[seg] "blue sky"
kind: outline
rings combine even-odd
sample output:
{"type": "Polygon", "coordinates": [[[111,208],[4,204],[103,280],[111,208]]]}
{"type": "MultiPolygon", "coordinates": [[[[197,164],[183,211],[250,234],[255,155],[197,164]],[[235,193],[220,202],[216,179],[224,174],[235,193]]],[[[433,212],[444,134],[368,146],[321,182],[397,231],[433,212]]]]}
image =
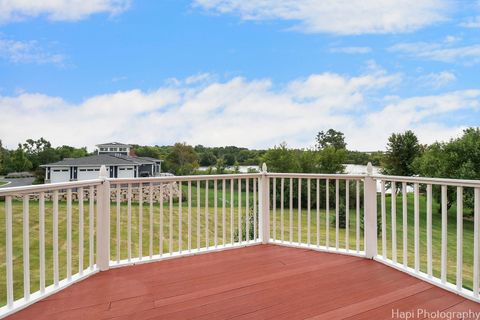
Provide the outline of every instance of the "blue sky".
{"type": "Polygon", "coordinates": [[[29,137],[46,137],[55,145],[66,144],[92,147],[96,143],[112,140],[144,144],[171,144],[178,141],[194,144],[269,147],[284,141],[295,147],[312,147],[315,133],[332,127],[345,132],[350,149],[384,149],[389,133],[410,129],[416,131],[422,142],[429,143],[458,135],[464,127],[478,125],[480,121],[480,1],[427,0],[423,1],[401,0],[383,1],[301,0],[295,1],[201,0],[183,1],[93,0],[74,3],[66,0],[51,1],[46,4],[11,0],[0,1],[0,111],[4,118],[0,125],[0,137],[9,148],[29,137]]]}

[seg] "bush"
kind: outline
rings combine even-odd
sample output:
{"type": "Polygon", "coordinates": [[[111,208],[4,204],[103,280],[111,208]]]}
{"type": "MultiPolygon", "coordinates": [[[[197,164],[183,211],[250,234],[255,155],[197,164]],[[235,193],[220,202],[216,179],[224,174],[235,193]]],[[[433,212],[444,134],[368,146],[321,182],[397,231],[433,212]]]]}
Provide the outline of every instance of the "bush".
{"type": "MultiPolygon", "coordinates": [[[[346,228],[346,208],[344,204],[343,203],[339,205],[339,228],[344,229],[346,228]]],[[[333,217],[332,224],[334,226],[336,226],[336,216],[333,217]]]]}

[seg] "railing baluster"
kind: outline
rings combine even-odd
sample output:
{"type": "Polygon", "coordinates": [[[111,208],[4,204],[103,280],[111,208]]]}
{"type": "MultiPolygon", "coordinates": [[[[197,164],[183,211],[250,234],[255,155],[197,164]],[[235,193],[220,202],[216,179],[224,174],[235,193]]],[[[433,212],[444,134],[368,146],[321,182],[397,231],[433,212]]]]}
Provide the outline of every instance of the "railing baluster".
{"type": "Polygon", "coordinates": [[[182,240],[183,236],[182,229],[183,225],[183,221],[182,202],[182,183],[180,180],[178,183],[178,188],[179,192],[178,197],[178,232],[179,230],[178,239],[178,249],[179,253],[181,253],[183,248],[182,240]]]}
{"type": "Polygon", "coordinates": [[[273,195],[272,200],[272,215],[273,231],[272,229],[273,234],[272,239],[275,240],[276,240],[277,227],[276,224],[277,211],[276,206],[276,178],[272,178],[273,187],[272,194],[273,195]]]}
{"type": "Polygon", "coordinates": [[[169,195],[169,254],[172,255],[173,253],[173,182],[171,182],[168,189],[169,195]]]}
{"type": "Polygon", "coordinates": [[[71,282],[72,270],[72,191],[71,189],[67,189],[67,280],[71,282]]]}
{"type": "Polygon", "coordinates": [[[233,246],[234,240],[234,182],[235,180],[234,179],[230,179],[230,242],[233,246]]]}
{"type": "Polygon", "coordinates": [[[160,256],[162,256],[164,251],[164,184],[160,182],[159,191],[160,195],[159,202],[160,219],[159,224],[159,252],[160,256]]]}
{"type": "Polygon", "coordinates": [[[339,181],[337,178],[335,181],[335,214],[336,218],[335,225],[336,230],[335,231],[335,246],[337,251],[339,248],[339,181]]]}
{"type": "Polygon", "coordinates": [[[345,205],[346,209],[345,226],[345,248],[348,253],[349,249],[349,193],[350,183],[348,179],[347,179],[345,183],[346,187],[345,194],[345,205]]]}
{"type": "Polygon", "coordinates": [[[309,177],[307,180],[307,225],[307,245],[310,246],[311,242],[311,229],[310,231],[311,225],[311,180],[309,177]]]}
{"type": "Polygon", "coordinates": [[[192,246],[192,185],[191,181],[188,181],[188,251],[191,252],[192,246]]]}
{"type": "Polygon", "coordinates": [[[318,179],[316,179],[316,244],[318,248],[320,245],[320,180],[318,179]]]}
{"type": "Polygon", "coordinates": [[[357,180],[356,183],[356,250],[358,254],[360,250],[360,181],[357,180]]]}
{"type": "Polygon", "coordinates": [[[427,273],[429,277],[432,277],[432,185],[428,183],[427,188],[427,209],[426,207],[427,213],[427,273]]]}
{"type": "Polygon", "coordinates": [[[405,268],[408,266],[408,246],[407,248],[408,243],[407,234],[408,230],[407,217],[408,212],[407,209],[407,186],[405,182],[403,182],[402,185],[402,212],[403,218],[402,216],[403,232],[403,264],[405,268]]]}
{"type": "Polygon", "coordinates": [[[280,220],[281,226],[281,238],[282,244],[284,241],[285,232],[284,213],[284,178],[281,178],[281,186],[280,197],[281,199],[280,208],[281,222],[280,220]]]}
{"type": "Polygon", "coordinates": [[[257,181],[258,181],[255,177],[253,180],[253,218],[254,222],[253,226],[254,238],[255,242],[257,239],[257,181]]]}
{"type": "Polygon", "coordinates": [[[153,194],[154,192],[153,183],[150,183],[149,186],[149,255],[150,259],[152,259],[153,253],[153,227],[154,223],[153,216],[153,194]]]}
{"type": "Polygon", "coordinates": [[[79,222],[78,244],[78,255],[79,261],[78,268],[80,276],[82,276],[84,267],[83,268],[84,242],[84,191],[83,187],[82,187],[78,189],[78,211],[79,219],[78,224],[79,222]]]}
{"type": "Polygon", "coordinates": [[[182,239],[183,235],[182,230],[183,219],[182,214],[183,216],[182,207],[182,181],[178,181],[178,191],[179,189],[178,196],[178,252],[182,253],[182,239]]]}
{"type": "Polygon", "coordinates": [[[30,298],[30,274],[29,241],[29,194],[23,196],[23,249],[24,285],[24,298],[27,302],[30,298]]]}
{"type": "Polygon", "coordinates": [[[419,225],[419,184],[415,182],[414,187],[414,248],[415,258],[414,262],[415,272],[419,273],[420,263],[419,241],[420,242],[419,236],[420,234],[419,225]]]}
{"type": "Polygon", "coordinates": [[[289,193],[289,242],[292,243],[293,241],[293,180],[294,179],[290,178],[289,193]]]}
{"type": "MultiPolygon", "coordinates": [[[[90,186],[89,191],[89,266],[90,270],[93,270],[94,258],[94,208],[95,190],[93,186],[90,186]]],[[[54,200],[55,198],[55,191],[54,193],[54,200]]],[[[58,200],[58,194],[57,196],[57,202],[58,200]]],[[[54,201],[54,207],[55,205],[55,199],[54,201]]],[[[58,210],[57,212],[57,218],[58,216],[58,210]]]]}
{"type": "Polygon", "coordinates": [[[456,278],[457,290],[462,290],[463,284],[463,187],[457,187],[457,249],[457,259],[456,278]]]}
{"type": "Polygon", "coordinates": [[[149,239],[148,240],[148,254],[150,257],[150,259],[152,259],[153,253],[153,183],[150,182],[150,184],[148,187],[148,199],[149,209],[148,234],[149,239]]]}
{"type": "Polygon", "coordinates": [[[476,187],[474,190],[474,245],[473,278],[473,291],[474,297],[479,298],[479,269],[480,249],[479,237],[480,229],[480,188],[476,187]]]}
{"type": "Polygon", "coordinates": [[[208,205],[209,189],[209,182],[207,179],[205,182],[205,246],[208,250],[209,246],[209,209],[208,205]]]}
{"type": "Polygon", "coordinates": [[[226,242],[226,181],[224,178],[222,181],[222,245],[225,246],[226,242]]]}
{"type": "MultiPolygon", "coordinates": [[[[58,190],[55,190],[53,194],[53,271],[54,283],[54,287],[58,287],[59,281],[59,274],[58,251],[58,190]]],[[[91,249],[93,252],[93,241],[91,241],[91,249]]],[[[93,256],[90,261],[91,265],[93,262],[93,256]]],[[[93,216],[93,210],[91,210],[91,211],[93,216]]]]}
{"type": "Polygon", "coordinates": [[[237,198],[238,204],[238,242],[241,243],[242,241],[242,210],[241,191],[241,179],[238,179],[238,200],[237,198]]]}
{"type": "Polygon", "coordinates": [[[391,183],[391,222],[392,226],[391,228],[392,250],[392,260],[395,264],[397,261],[397,244],[396,213],[396,184],[393,180],[391,183]]]}
{"type": "Polygon", "coordinates": [[[442,283],[446,283],[447,277],[447,221],[447,186],[442,184],[441,189],[441,200],[442,226],[441,231],[442,235],[441,242],[441,279],[442,283]]]}
{"type": "Polygon", "coordinates": [[[249,236],[250,229],[249,222],[250,224],[249,217],[249,178],[246,178],[245,180],[246,192],[246,199],[245,204],[246,202],[245,213],[245,226],[246,234],[245,241],[248,242],[250,241],[250,234],[249,236]]]}
{"type": "Polygon", "coordinates": [[[120,225],[121,209],[121,204],[120,206],[121,200],[121,188],[120,184],[117,184],[116,187],[116,259],[118,264],[120,261],[120,246],[121,232],[120,228],[121,224],[120,225]]]}
{"type": "Polygon", "coordinates": [[[201,212],[200,208],[202,199],[201,200],[200,193],[200,180],[198,180],[197,183],[197,251],[200,251],[201,243],[201,212]]]}
{"type": "Polygon", "coordinates": [[[197,194],[196,198],[197,206],[197,219],[196,223],[197,231],[197,251],[200,251],[201,245],[201,196],[200,191],[201,187],[200,181],[197,181],[197,194]]]}
{"type": "Polygon", "coordinates": [[[215,179],[214,182],[214,247],[217,248],[218,244],[217,238],[218,236],[218,230],[217,232],[218,226],[218,192],[217,179],[215,179]]]}
{"type": "MultiPolygon", "coordinates": [[[[41,192],[39,195],[39,281],[40,293],[44,295],[45,289],[45,193],[41,192]]],[[[82,205],[81,212],[83,212],[83,203],[82,205]]],[[[83,240],[83,234],[82,237],[83,240]]],[[[82,231],[83,233],[83,228],[82,231]]],[[[83,242],[82,245],[83,247],[83,242]]]]}
{"type": "Polygon", "coordinates": [[[297,218],[298,222],[297,221],[298,230],[297,228],[298,238],[298,243],[301,243],[302,241],[302,234],[301,215],[301,196],[302,186],[302,182],[301,178],[298,178],[298,214],[297,218]]]}
{"type": "Polygon", "coordinates": [[[329,227],[330,229],[329,221],[329,217],[330,213],[329,206],[330,206],[329,201],[330,197],[329,196],[329,179],[326,179],[326,215],[325,219],[326,221],[325,230],[326,248],[329,249],[329,227]]]}
{"type": "Polygon", "coordinates": [[[132,188],[131,184],[128,184],[127,191],[127,246],[128,246],[127,250],[128,260],[130,263],[132,255],[131,244],[131,234],[132,204],[132,188]]]}
{"type": "Polygon", "coordinates": [[[385,188],[385,180],[381,180],[381,225],[382,245],[382,257],[385,261],[387,258],[386,237],[386,209],[385,188]]]}
{"type": "Polygon", "coordinates": [[[12,196],[5,196],[6,227],[6,272],[7,294],[7,306],[12,309],[13,305],[14,297],[13,288],[14,285],[13,280],[13,243],[12,208],[12,196]]]}
{"type": "Polygon", "coordinates": [[[143,256],[143,185],[141,182],[138,187],[139,191],[138,192],[139,201],[138,206],[139,207],[138,214],[138,220],[139,218],[138,227],[138,256],[139,260],[142,260],[143,256]]]}

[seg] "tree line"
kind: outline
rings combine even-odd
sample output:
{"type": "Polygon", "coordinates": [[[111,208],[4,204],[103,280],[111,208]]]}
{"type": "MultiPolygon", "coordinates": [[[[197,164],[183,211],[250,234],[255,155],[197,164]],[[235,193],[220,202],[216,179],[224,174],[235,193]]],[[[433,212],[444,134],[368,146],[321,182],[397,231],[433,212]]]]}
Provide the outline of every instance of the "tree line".
{"type": "MultiPolygon", "coordinates": [[[[480,179],[480,128],[469,128],[464,131],[462,136],[443,142],[437,142],[430,145],[422,145],[413,131],[394,133],[389,137],[385,152],[364,152],[348,150],[344,134],[334,129],[319,132],[315,138],[315,147],[306,149],[290,148],[285,142],[266,150],[254,150],[235,146],[217,147],[208,147],[201,145],[192,146],[185,143],[177,143],[171,146],[148,146],[133,144],[132,149],[137,156],[151,157],[164,160],[163,170],[178,175],[195,174],[200,166],[211,167],[211,172],[222,173],[233,171],[240,165],[259,165],[265,161],[270,172],[329,173],[343,173],[345,164],[366,164],[370,162],[381,167],[383,174],[409,176],[416,175],[434,177],[474,179],[480,179]]],[[[58,161],[67,158],[73,158],[91,155],[86,147],[78,148],[65,145],[55,148],[48,140],[42,139],[28,139],[11,150],[4,148],[0,139],[0,174],[27,171],[36,173],[40,182],[44,172],[40,165],[58,161]]]]}

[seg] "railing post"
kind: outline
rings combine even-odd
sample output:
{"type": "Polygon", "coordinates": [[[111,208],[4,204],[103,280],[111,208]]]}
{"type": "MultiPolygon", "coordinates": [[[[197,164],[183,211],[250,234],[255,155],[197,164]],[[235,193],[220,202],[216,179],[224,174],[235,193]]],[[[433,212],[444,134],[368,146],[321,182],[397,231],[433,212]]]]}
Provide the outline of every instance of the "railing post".
{"type": "Polygon", "coordinates": [[[259,224],[260,236],[263,244],[268,244],[270,237],[269,224],[270,226],[269,219],[269,178],[267,175],[267,167],[265,163],[263,163],[262,168],[262,175],[260,180],[259,193],[259,224]]]}
{"type": "Polygon", "coordinates": [[[105,165],[102,165],[99,174],[99,178],[103,180],[102,184],[98,186],[97,191],[97,228],[96,232],[97,238],[97,266],[101,272],[109,269],[110,253],[110,184],[106,177],[108,177],[105,165]]]}
{"type": "Polygon", "coordinates": [[[365,176],[364,187],[364,218],[365,254],[367,258],[374,258],[377,254],[377,198],[376,181],[372,177],[372,164],[369,162],[367,166],[367,175],[365,176]]]}

